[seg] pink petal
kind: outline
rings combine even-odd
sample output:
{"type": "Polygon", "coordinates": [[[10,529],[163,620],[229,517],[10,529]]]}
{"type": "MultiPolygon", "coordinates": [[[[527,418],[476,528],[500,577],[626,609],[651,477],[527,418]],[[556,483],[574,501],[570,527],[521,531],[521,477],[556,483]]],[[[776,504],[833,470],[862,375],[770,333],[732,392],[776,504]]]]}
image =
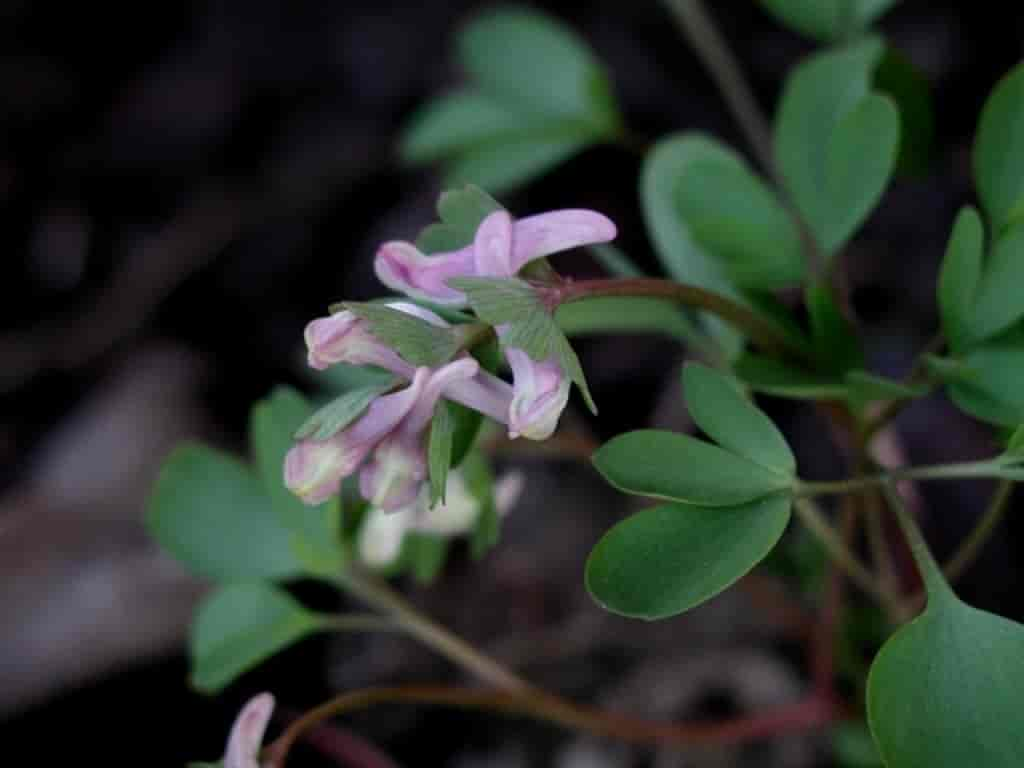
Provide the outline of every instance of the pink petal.
{"type": "Polygon", "coordinates": [[[395,351],[382,343],[369,332],[368,324],[347,310],[326,317],[315,319],[307,325],[304,335],[308,351],[308,363],[312,368],[322,370],[339,362],[354,365],[371,365],[385,369],[408,378],[412,376],[413,367],[399,357],[395,351]]]}
{"type": "Polygon", "coordinates": [[[410,243],[394,241],[383,244],[378,251],[375,260],[375,271],[380,281],[390,288],[412,297],[442,305],[465,306],[465,298],[463,294],[447,286],[446,280],[456,277],[474,275],[472,248],[467,248],[457,251],[427,256],[410,243]]]}
{"type": "Polygon", "coordinates": [[[571,383],[556,358],[539,362],[532,360],[525,351],[513,348],[505,348],[505,356],[513,372],[514,382],[513,389],[514,393],[509,412],[509,435],[513,438],[521,436],[534,440],[545,440],[557,429],[558,420],[568,401],[571,383]]]}
{"type": "Polygon", "coordinates": [[[420,397],[431,373],[429,368],[418,368],[409,386],[395,393],[378,397],[370,405],[365,413],[352,425],[327,440],[321,441],[308,439],[300,441],[290,449],[285,458],[284,469],[284,484],[308,504],[319,504],[337,493],[342,479],[352,474],[378,444],[397,428],[410,412],[420,397]]]}
{"type": "Polygon", "coordinates": [[[443,394],[457,382],[471,380],[479,371],[479,364],[474,358],[467,356],[438,368],[431,373],[424,386],[421,394],[401,427],[403,434],[412,435],[420,433],[426,428],[432,418],[437,403],[443,394]]]}
{"type": "Polygon", "coordinates": [[[264,735],[275,705],[274,697],[268,693],[263,693],[249,700],[237,717],[231,730],[223,763],[225,768],[259,768],[258,758],[264,735]]]}
{"type": "Polygon", "coordinates": [[[513,268],[512,261],[513,227],[511,218],[506,211],[500,210],[492,213],[483,219],[476,232],[473,245],[474,264],[477,275],[484,276],[506,277],[514,275],[518,270],[513,268]]]}
{"type": "Polygon", "coordinates": [[[555,253],[586,245],[608,242],[616,237],[617,231],[613,222],[602,214],[586,209],[565,209],[526,217],[516,220],[513,237],[512,275],[532,260],[555,253]]]}

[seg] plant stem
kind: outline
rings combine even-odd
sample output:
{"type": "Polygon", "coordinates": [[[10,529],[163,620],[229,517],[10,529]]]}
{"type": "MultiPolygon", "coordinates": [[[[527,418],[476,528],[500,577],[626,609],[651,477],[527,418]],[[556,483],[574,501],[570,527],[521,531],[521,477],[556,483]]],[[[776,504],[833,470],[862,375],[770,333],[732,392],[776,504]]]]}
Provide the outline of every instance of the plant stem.
{"type": "Polygon", "coordinates": [[[394,686],[363,689],[342,694],[311,710],[290,725],[262,754],[263,763],[283,768],[291,747],[305,731],[328,718],[382,703],[423,703],[463,709],[493,711],[528,717],[596,735],[633,743],[673,746],[737,744],[780,734],[813,728],[833,721],[842,715],[831,702],[813,695],[797,703],[763,714],[718,723],[672,723],[652,721],[580,707],[565,699],[547,693],[492,691],[441,686],[394,686]]]}
{"type": "Polygon", "coordinates": [[[769,125],[762,113],[738,63],[700,0],[663,0],[683,33],[716,84],[745,137],[754,151],[761,165],[772,177],[776,176],[769,125]]]}
{"type": "Polygon", "coordinates": [[[857,557],[827,521],[811,499],[797,498],[793,504],[797,515],[810,531],[819,541],[833,560],[858,587],[875,598],[889,610],[898,604],[898,596],[887,593],[881,586],[870,571],[857,557]]]}
{"type": "Polygon", "coordinates": [[[397,626],[410,634],[454,663],[473,673],[483,681],[500,690],[521,693],[534,691],[534,687],[493,659],[485,655],[447,629],[424,615],[385,583],[354,568],[349,568],[341,578],[339,585],[369,605],[391,617],[397,626]]]}
{"type": "Polygon", "coordinates": [[[339,632],[392,632],[402,630],[391,618],[373,613],[363,613],[359,614],[351,613],[350,614],[330,615],[324,617],[324,626],[327,630],[339,632]]]}
{"type": "Polygon", "coordinates": [[[882,486],[896,480],[924,480],[966,478],[999,477],[1009,479],[1024,479],[1024,469],[1013,469],[996,465],[990,460],[914,467],[897,468],[868,475],[862,475],[837,481],[813,482],[799,482],[796,488],[797,494],[801,496],[833,495],[850,493],[873,487],[882,486]]]}
{"type": "Polygon", "coordinates": [[[1014,484],[1012,480],[1002,480],[998,485],[985,512],[970,533],[961,543],[957,550],[942,569],[950,582],[955,582],[976,559],[1004,516],[1012,496],[1014,484]]]}
{"type": "Polygon", "coordinates": [[[929,598],[934,598],[951,594],[951,589],[929,548],[915,520],[907,509],[893,482],[883,484],[882,489],[890,507],[895,514],[909,546],[929,598]]]}
{"type": "MultiPolygon", "coordinates": [[[[924,382],[928,379],[926,364],[928,356],[937,353],[943,348],[945,341],[943,334],[939,332],[931,338],[923,349],[917,356],[910,370],[904,378],[904,383],[910,386],[924,382]]],[[[867,442],[879,430],[889,423],[912,399],[901,399],[889,401],[868,421],[863,431],[863,439],[867,442]]]]}
{"type": "Polygon", "coordinates": [[[551,301],[556,305],[597,297],[649,297],[667,299],[688,306],[710,312],[742,331],[753,341],[769,352],[785,352],[804,360],[809,360],[809,354],[776,325],[746,306],[730,298],[697,286],[664,279],[648,278],[622,278],[565,281],[552,290],[551,301]]]}

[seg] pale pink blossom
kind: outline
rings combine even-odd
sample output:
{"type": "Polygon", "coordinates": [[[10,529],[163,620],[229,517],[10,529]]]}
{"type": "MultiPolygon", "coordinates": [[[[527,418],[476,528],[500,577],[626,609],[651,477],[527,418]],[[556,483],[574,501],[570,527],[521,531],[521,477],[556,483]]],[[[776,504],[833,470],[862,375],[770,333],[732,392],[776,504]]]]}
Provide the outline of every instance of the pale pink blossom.
{"type": "MultiPolygon", "coordinates": [[[[369,365],[381,368],[407,380],[413,379],[415,367],[403,359],[391,348],[371,334],[369,323],[346,310],[326,317],[315,319],[307,325],[305,336],[310,367],[324,369],[334,364],[343,363],[360,366],[369,365]]],[[[513,390],[507,383],[481,369],[472,379],[454,379],[444,393],[445,397],[482,413],[502,423],[506,423],[513,390]]],[[[439,327],[446,328],[450,325],[435,313],[409,302],[391,302],[387,306],[439,327]]],[[[460,359],[469,356],[463,353],[460,359]]]]}
{"type": "MultiPolygon", "coordinates": [[[[446,283],[454,277],[509,277],[515,275],[529,262],[559,252],[586,245],[608,242],[616,236],[615,224],[598,212],[582,209],[566,209],[535,215],[512,221],[509,216],[511,249],[497,253],[479,249],[479,238],[472,244],[456,251],[425,255],[409,242],[394,241],[383,244],[378,251],[375,261],[376,274],[385,285],[408,296],[442,305],[466,306],[466,296],[446,283]]],[[[498,211],[489,215],[485,221],[494,217],[509,217],[505,211],[498,211]]]]}
{"type": "Polygon", "coordinates": [[[326,440],[303,439],[291,448],[285,458],[284,480],[287,487],[309,504],[321,503],[339,492],[341,481],[361,467],[360,492],[367,500],[384,509],[396,509],[413,502],[427,479],[426,432],[438,402],[457,382],[470,380],[479,373],[479,365],[473,358],[465,357],[434,370],[426,367],[417,368],[409,385],[398,392],[377,397],[354,423],[326,440]]]}
{"type": "Polygon", "coordinates": [[[240,712],[231,729],[223,762],[224,768],[261,768],[259,757],[265,732],[273,711],[275,703],[274,697],[268,693],[263,693],[249,700],[240,712]]]}

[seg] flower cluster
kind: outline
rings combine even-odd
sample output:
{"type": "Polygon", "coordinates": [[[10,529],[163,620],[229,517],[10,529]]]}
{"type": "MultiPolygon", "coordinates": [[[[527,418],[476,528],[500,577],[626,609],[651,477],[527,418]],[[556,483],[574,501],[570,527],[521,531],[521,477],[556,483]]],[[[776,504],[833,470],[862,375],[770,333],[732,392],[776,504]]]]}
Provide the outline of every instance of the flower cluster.
{"type": "MultiPolygon", "coordinates": [[[[388,513],[419,506],[427,481],[426,429],[441,397],[458,402],[506,425],[512,438],[547,439],[554,431],[569,396],[570,380],[556,358],[535,361],[523,350],[503,345],[504,356],[513,373],[513,386],[482,369],[465,351],[446,364],[435,368],[414,366],[374,336],[368,323],[347,310],[311,322],[305,331],[309,364],[319,370],[338,363],[383,368],[408,382],[402,389],[377,397],[357,420],[327,440],[302,439],[287,453],[284,470],[285,484],[308,503],[318,504],[338,492],[341,481],[359,470],[360,493],[377,509],[388,513]]],[[[529,262],[562,250],[612,240],[617,232],[610,219],[589,210],[564,210],[513,220],[505,210],[492,213],[481,221],[472,244],[460,250],[427,256],[409,242],[389,242],[380,247],[375,262],[376,273],[385,285],[414,299],[452,307],[465,307],[467,297],[447,283],[456,277],[513,277],[529,262]]],[[[394,302],[389,307],[441,328],[448,324],[434,313],[410,302],[394,302]]],[[[500,325],[495,330],[502,339],[506,329],[500,325]]]]}

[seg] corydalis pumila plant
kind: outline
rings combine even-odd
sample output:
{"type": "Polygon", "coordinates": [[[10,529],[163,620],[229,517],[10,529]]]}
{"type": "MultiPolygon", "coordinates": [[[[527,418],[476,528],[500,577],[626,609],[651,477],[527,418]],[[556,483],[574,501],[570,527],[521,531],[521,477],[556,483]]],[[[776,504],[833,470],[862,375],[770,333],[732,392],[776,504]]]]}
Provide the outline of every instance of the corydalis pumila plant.
{"type": "MultiPolygon", "coordinates": [[[[383,368],[408,381],[406,388],[376,397],[353,423],[327,439],[302,439],[285,457],[284,483],[309,504],[320,504],[339,491],[341,480],[354,473],[373,452],[360,474],[360,493],[376,508],[391,512],[415,504],[427,480],[426,429],[440,398],[452,399],[508,426],[509,437],[545,440],[554,432],[568,400],[571,382],[556,354],[536,361],[523,349],[508,345],[509,325],[500,323],[494,328],[513,376],[512,387],[481,368],[465,351],[459,352],[459,359],[434,369],[415,366],[374,334],[373,325],[349,310],[312,321],[305,331],[309,364],[320,370],[339,363],[383,368]]],[[[508,212],[501,210],[488,214],[478,225],[471,245],[453,252],[425,255],[409,242],[390,242],[382,245],[375,260],[376,272],[384,284],[415,299],[460,309],[468,306],[468,297],[448,283],[459,278],[513,278],[532,262],[561,251],[614,239],[617,229],[607,217],[589,210],[563,210],[524,218],[514,223],[508,212]]],[[[450,326],[435,313],[407,302],[392,302],[389,307],[440,330],[450,326]]]]}
{"type": "MultiPolygon", "coordinates": [[[[296,393],[279,393],[256,409],[251,432],[255,468],[195,446],[171,457],[156,491],[151,527],[168,550],[221,585],[200,611],[193,634],[194,679],[203,690],[216,691],[254,664],[315,631],[387,628],[406,631],[494,687],[493,691],[413,687],[347,692],[294,722],[268,752],[283,761],[293,741],[323,718],[380,701],[424,702],[512,711],[606,736],[658,745],[733,744],[802,730],[841,727],[872,754],[856,761],[896,768],[1017,767],[1024,752],[1017,693],[1024,687],[1024,631],[1018,624],[965,605],[949,584],[980,556],[1024,473],[1024,163],[1024,64],[1003,78],[985,103],[973,145],[973,173],[980,209],[966,206],[954,220],[937,285],[939,332],[901,380],[874,374],[847,297],[844,250],[876,207],[895,174],[926,158],[927,80],[870,26],[893,2],[761,0],[761,4],[794,30],[827,44],[793,67],[770,123],[700,0],[665,0],[665,5],[716,81],[750,144],[756,164],[712,137],[687,131],[641,147],[640,201],[652,248],[669,279],[646,277],[626,255],[609,248],[592,250],[613,278],[572,281],[555,274],[543,258],[568,248],[605,243],[616,234],[611,221],[590,211],[567,210],[515,219],[479,189],[461,186],[440,196],[439,220],[412,242],[386,242],[374,261],[381,282],[411,301],[347,306],[306,329],[311,368],[358,367],[363,378],[314,414],[296,393]],[[482,417],[504,424],[510,435],[543,440],[553,436],[573,382],[592,406],[582,369],[566,333],[668,333],[714,367],[689,362],[682,371],[682,396],[700,436],[645,428],[615,436],[598,449],[579,438],[517,445],[589,458],[611,486],[654,503],[614,525],[593,548],[585,570],[586,588],[609,611],[646,620],[665,619],[692,609],[739,581],[775,550],[791,572],[806,572],[806,559],[789,553],[794,519],[817,544],[824,590],[787,576],[777,614],[804,617],[812,600],[822,600],[820,615],[799,622],[792,639],[807,643],[807,692],[791,704],[721,722],[664,724],[587,710],[532,686],[427,619],[359,566],[377,563],[419,576],[439,571],[446,544],[432,533],[468,532],[478,552],[497,538],[493,478],[475,471],[495,444],[477,439],[482,417]],[[889,468],[873,437],[898,445],[892,418],[908,403],[941,388],[963,412],[996,427],[993,456],[951,464],[889,468]],[[897,490],[912,481],[988,477],[999,481],[988,508],[945,566],[939,567],[897,490]],[[850,477],[827,481],[804,479],[785,437],[752,398],[754,394],[814,403],[850,464],[850,477]],[[311,577],[331,582],[372,608],[372,615],[311,613],[271,581],[311,577]],[[822,499],[843,496],[841,524],[832,523],[822,499]],[[216,513],[224,552],[210,548],[207,521],[216,513]],[[513,383],[503,382],[491,343],[496,336],[513,383]],[[288,483],[312,508],[280,485],[282,461],[288,483]],[[357,489],[340,485],[359,470],[357,489]]],[[[483,14],[458,36],[465,87],[424,107],[403,139],[404,156],[416,162],[442,160],[450,175],[497,190],[531,179],[595,142],[616,141],[636,151],[597,56],[567,27],[534,12],[509,9],[483,14]]]]}

